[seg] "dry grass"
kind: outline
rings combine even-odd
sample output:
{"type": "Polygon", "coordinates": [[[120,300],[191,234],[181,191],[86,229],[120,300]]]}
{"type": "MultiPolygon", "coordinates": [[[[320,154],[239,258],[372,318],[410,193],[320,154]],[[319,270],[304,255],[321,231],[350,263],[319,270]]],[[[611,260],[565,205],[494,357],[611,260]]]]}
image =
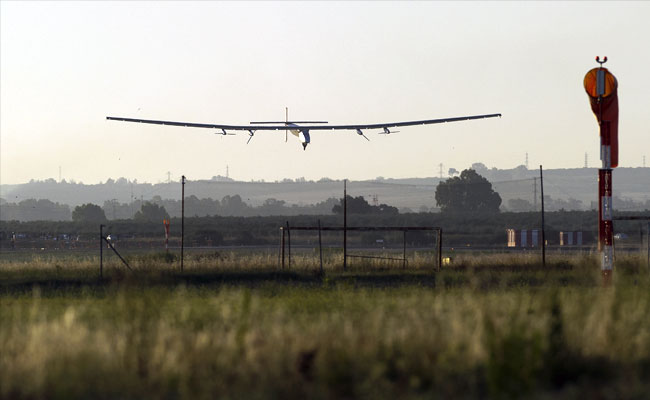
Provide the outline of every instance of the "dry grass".
{"type": "Polygon", "coordinates": [[[422,265],[403,271],[364,265],[347,272],[330,269],[323,278],[309,271],[279,272],[274,255],[255,255],[240,265],[227,255],[210,254],[190,259],[183,274],[174,271],[176,261],[167,264],[148,255],[134,261],[135,274],[127,273],[116,264],[109,264],[105,281],[97,281],[96,260],[89,258],[70,263],[40,259],[40,264],[1,262],[0,270],[0,397],[5,398],[468,398],[484,397],[639,398],[650,392],[650,278],[637,258],[621,259],[612,287],[602,288],[594,258],[554,259],[545,271],[532,262],[522,264],[520,259],[457,260],[437,275],[422,265]]]}

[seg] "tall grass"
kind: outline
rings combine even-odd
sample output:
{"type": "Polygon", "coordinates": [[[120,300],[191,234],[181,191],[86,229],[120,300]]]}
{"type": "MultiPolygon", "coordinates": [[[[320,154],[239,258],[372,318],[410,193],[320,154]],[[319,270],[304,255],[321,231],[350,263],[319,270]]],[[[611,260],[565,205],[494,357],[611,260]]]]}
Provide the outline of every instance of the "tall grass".
{"type": "Polygon", "coordinates": [[[242,266],[222,255],[210,254],[186,263],[186,273],[176,273],[176,260],[162,261],[146,256],[134,261],[136,273],[127,273],[116,264],[109,267],[105,281],[97,281],[95,260],[82,260],[58,278],[49,279],[56,269],[51,265],[3,266],[0,270],[0,398],[465,398],[560,397],[640,398],[650,392],[650,280],[644,267],[633,258],[622,260],[611,287],[602,287],[595,259],[551,260],[548,267],[502,258],[480,262],[458,260],[438,274],[423,268],[400,270],[364,266],[348,271],[329,270],[324,277],[308,271],[279,271],[272,256],[250,256],[260,264],[242,266]]]}

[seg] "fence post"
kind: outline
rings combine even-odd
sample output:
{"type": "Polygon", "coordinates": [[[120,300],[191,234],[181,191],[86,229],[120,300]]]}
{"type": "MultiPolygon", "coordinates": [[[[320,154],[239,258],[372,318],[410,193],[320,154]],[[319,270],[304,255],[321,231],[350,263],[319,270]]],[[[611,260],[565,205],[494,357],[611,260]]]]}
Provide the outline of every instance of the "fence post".
{"type": "MultiPolygon", "coordinates": [[[[279,238],[280,240],[278,251],[278,266],[281,266],[282,264],[282,253],[283,239],[281,234],[279,238]]],[[[283,233],[283,229],[284,228],[280,227],[279,230],[282,234],[283,233]]]]}
{"type": "Polygon", "coordinates": [[[540,165],[540,178],[541,200],[541,220],[542,230],[541,234],[542,246],[542,263],[544,268],[546,265],[545,260],[546,262],[545,251],[546,244],[545,235],[545,221],[544,198],[544,191],[543,178],[542,165],[540,165]]]}
{"type": "Polygon", "coordinates": [[[184,189],[186,177],[182,174],[181,184],[182,182],[182,188],[181,221],[181,267],[180,265],[181,272],[183,272],[184,266],[184,189]]]}
{"type": "Polygon", "coordinates": [[[403,269],[407,268],[406,267],[406,229],[404,229],[403,232],[403,269]]]}
{"type": "Polygon", "coordinates": [[[291,266],[291,243],[290,228],[288,220],[286,223],[288,248],[288,267],[290,270],[291,266]]]}
{"type": "Polygon", "coordinates": [[[282,232],[282,265],[282,269],[284,269],[284,227],[280,227],[280,229],[282,232]]]}
{"type": "Polygon", "coordinates": [[[343,239],[343,269],[346,270],[347,268],[347,179],[344,179],[344,189],[343,210],[344,218],[343,239]]]}
{"type": "Polygon", "coordinates": [[[100,279],[103,279],[103,229],[104,225],[100,224],[99,244],[100,252],[100,279]]]}
{"type": "Polygon", "coordinates": [[[321,226],[321,222],[319,218],[318,223],[318,227],[319,247],[320,267],[320,273],[322,276],[323,272],[323,266],[322,247],[322,243],[321,226]]]}
{"type": "Polygon", "coordinates": [[[438,231],[438,241],[437,245],[438,249],[438,272],[440,271],[442,263],[442,228],[439,228],[438,231]]]}

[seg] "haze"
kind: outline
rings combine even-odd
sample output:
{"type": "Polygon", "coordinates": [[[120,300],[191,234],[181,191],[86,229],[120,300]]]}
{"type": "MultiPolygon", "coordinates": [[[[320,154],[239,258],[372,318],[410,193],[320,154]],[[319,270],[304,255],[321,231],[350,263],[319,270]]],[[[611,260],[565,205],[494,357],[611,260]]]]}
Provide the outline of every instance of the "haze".
{"type": "Polygon", "coordinates": [[[511,168],[524,163],[527,152],[531,166],[542,164],[547,168],[583,167],[585,151],[591,167],[598,165],[598,128],[581,84],[584,74],[595,65],[594,56],[609,56],[607,66],[618,77],[620,105],[620,167],[639,167],[650,150],[650,90],[649,67],[650,4],[645,2],[504,2],[410,2],[287,2],[1,2],[1,7],[1,71],[0,182],[8,184],[58,177],[60,166],[63,179],[92,183],[118,177],[156,182],[185,175],[192,180],[227,174],[239,180],[274,180],[297,177],[366,179],[380,176],[396,178],[438,176],[439,163],[461,170],[480,160],[489,167],[511,168]],[[332,123],[386,122],[502,112],[504,118],[407,128],[392,136],[367,132],[370,143],[351,132],[312,133],[312,143],[305,152],[294,137],[284,144],[284,133],[258,133],[247,146],[247,135],[221,137],[209,130],[145,125],[106,121],[107,115],[211,123],[244,124],[257,120],[283,120],[286,106],[292,119],[326,120],[332,123]]]}

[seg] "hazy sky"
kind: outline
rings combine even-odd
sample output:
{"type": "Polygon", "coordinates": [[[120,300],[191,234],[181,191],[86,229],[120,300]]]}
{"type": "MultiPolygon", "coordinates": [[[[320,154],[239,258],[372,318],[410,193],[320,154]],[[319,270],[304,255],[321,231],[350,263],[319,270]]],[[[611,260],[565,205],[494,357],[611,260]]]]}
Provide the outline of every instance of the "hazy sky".
{"type": "Polygon", "coordinates": [[[598,127],[581,84],[585,73],[596,65],[594,56],[609,56],[608,68],[618,77],[620,105],[620,167],[638,167],[650,152],[650,2],[458,2],[361,2],[357,3],[313,2],[13,2],[1,1],[1,81],[0,182],[6,184],[58,177],[60,167],[64,179],[93,183],[119,177],[156,182],[185,175],[192,180],[226,174],[226,164],[234,179],[329,178],[419,177],[438,176],[439,164],[461,170],[480,160],[489,167],[510,168],[523,164],[528,151],[530,167],[561,168],[583,167],[585,151],[592,167],[598,166],[598,127]],[[284,133],[259,132],[247,146],[247,135],[221,137],[206,129],[151,126],[105,120],[107,115],[211,123],[244,124],[256,120],[283,120],[286,105],[292,119],[324,119],[332,123],[374,123],[502,112],[504,118],[405,128],[393,136],[367,133],[370,143],[352,132],[312,132],[312,143],[305,152],[293,136],[284,144],[284,133]]]}

